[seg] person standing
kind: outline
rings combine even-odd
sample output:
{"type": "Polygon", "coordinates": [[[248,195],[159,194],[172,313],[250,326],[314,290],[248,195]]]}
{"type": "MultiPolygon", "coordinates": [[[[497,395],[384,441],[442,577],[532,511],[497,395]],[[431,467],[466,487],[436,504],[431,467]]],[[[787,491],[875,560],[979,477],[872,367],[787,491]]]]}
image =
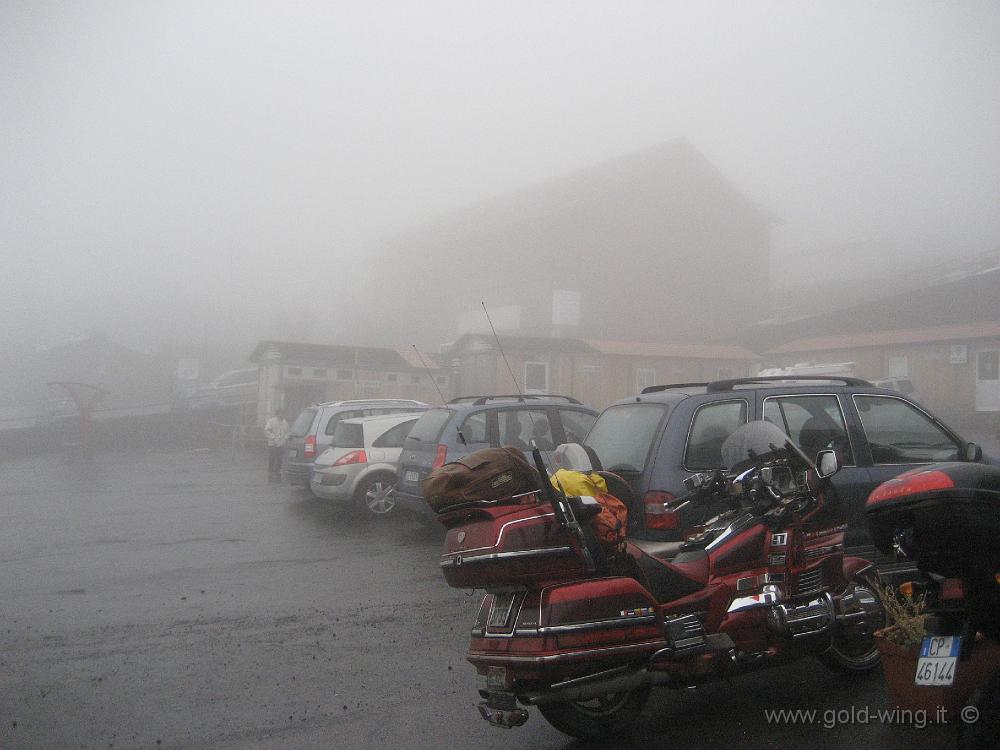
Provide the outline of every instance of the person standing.
{"type": "Polygon", "coordinates": [[[264,431],[267,442],[269,455],[269,482],[273,483],[281,481],[281,466],[283,457],[284,447],[289,433],[290,427],[282,410],[278,410],[266,422],[264,431]]]}

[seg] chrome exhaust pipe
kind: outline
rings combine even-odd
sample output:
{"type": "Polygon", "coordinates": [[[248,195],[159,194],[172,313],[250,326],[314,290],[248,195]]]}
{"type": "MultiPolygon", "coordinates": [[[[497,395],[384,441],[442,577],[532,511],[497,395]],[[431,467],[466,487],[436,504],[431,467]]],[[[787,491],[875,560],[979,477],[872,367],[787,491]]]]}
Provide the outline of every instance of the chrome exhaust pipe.
{"type": "Polygon", "coordinates": [[[624,692],[654,682],[654,675],[644,667],[623,667],[554,684],[550,689],[543,692],[528,693],[520,696],[522,702],[532,705],[545,703],[588,700],[614,693],[624,692]]]}

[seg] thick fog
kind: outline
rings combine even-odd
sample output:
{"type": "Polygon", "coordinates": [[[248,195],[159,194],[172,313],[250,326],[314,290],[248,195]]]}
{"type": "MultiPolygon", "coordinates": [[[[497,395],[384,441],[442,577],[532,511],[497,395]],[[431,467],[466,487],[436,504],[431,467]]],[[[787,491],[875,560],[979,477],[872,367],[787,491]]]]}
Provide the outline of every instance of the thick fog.
{"type": "MultiPolygon", "coordinates": [[[[339,2],[8,2],[0,4],[0,225],[2,342],[36,344],[95,330],[145,350],[188,343],[247,354],[257,340],[269,337],[318,342],[408,345],[412,320],[395,330],[367,325],[365,311],[388,303],[365,269],[386,243],[462,206],[672,139],[685,137],[744,194],[779,219],[772,232],[772,275],[829,277],[880,272],[897,264],[971,256],[1000,248],[1000,5],[994,2],[671,2],[339,2]]],[[[415,280],[413,293],[436,294],[430,278],[415,280]]]]}

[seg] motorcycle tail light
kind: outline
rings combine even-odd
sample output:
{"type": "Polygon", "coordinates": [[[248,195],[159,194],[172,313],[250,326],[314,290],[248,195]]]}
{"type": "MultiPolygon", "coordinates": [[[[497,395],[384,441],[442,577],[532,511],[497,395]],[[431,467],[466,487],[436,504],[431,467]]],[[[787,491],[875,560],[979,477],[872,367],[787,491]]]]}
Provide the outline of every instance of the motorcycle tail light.
{"type": "Polygon", "coordinates": [[[939,590],[939,598],[943,601],[959,601],[964,600],[966,595],[964,583],[961,579],[949,578],[941,582],[939,590]]]}
{"type": "Polygon", "coordinates": [[[677,498],[669,492],[650,491],[644,496],[645,518],[646,529],[675,530],[681,528],[681,519],[679,514],[673,509],[666,506],[677,498]]]}
{"type": "Polygon", "coordinates": [[[907,472],[878,486],[868,497],[868,505],[930,491],[953,488],[954,482],[949,475],[939,470],[907,472]]]}

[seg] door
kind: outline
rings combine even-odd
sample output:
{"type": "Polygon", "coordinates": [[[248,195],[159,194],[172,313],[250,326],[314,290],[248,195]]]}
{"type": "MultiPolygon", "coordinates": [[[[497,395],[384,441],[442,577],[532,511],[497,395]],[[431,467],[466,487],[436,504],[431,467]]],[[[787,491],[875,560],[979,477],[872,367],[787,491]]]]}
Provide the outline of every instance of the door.
{"type": "Polygon", "coordinates": [[[977,355],[977,367],[975,401],[975,411],[1000,411],[1000,350],[980,350],[977,355]]]}
{"type": "Polygon", "coordinates": [[[917,406],[903,398],[868,394],[854,394],[853,399],[866,440],[870,463],[870,489],[906,471],[933,462],[962,460],[964,451],[961,441],[947,431],[917,406]]]}
{"type": "Polygon", "coordinates": [[[859,465],[855,447],[850,436],[842,404],[836,394],[797,394],[764,398],[761,417],[780,427],[805,454],[815,462],[818,451],[832,449],[836,451],[841,468],[831,479],[823,508],[809,521],[809,531],[835,527],[847,523],[846,544],[851,546],[868,536],[864,508],[872,481],[867,467],[859,465]]]}

